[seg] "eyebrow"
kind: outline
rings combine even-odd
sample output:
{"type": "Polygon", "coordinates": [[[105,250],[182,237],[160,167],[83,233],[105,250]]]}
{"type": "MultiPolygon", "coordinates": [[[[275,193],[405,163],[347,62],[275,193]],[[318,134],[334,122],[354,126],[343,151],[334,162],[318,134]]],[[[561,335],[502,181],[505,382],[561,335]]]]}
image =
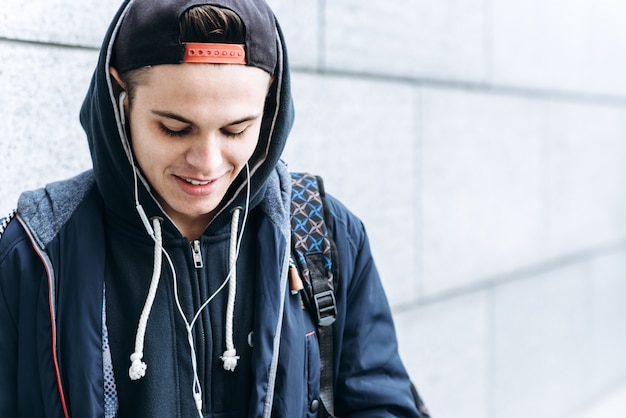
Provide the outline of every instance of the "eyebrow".
{"type": "Polygon", "coordinates": [[[177,120],[184,123],[189,124],[193,124],[193,122],[181,116],[171,112],[155,110],[152,110],[152,113],[159,116],[171,119],[177,120]]]}
{"type": "MultiPolygon", "coordinates": [[[[177,114],[171,112],[165,111],[153,110],[152,113],[157,115],[163,117],[176,120],[190,125],[195,124],[191,121],[177,114]]],[[[250,115],[234,121],[228,123],[224,126],[231,126],[236,125],[257,119],[262,116],[260,115],[250,115]]]]}

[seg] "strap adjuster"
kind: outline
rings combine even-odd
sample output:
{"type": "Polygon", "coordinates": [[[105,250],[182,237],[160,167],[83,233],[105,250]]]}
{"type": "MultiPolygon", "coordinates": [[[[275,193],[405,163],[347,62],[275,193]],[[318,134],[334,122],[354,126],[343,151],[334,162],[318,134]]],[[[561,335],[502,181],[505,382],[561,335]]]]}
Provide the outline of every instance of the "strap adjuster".
{"type": "Polygon", "coordinates": [[[238,44],[210,43],[199,43],[184,43],[185,47],[183,62],[188,63],[202,63],[225,64],[246,64],[246,57],[244,45],[238,44]]]}
{"type": "Polygon", "coordinates": [[[323,327],[331,325],[335,322],[337,314],[336,302],[335,295],[333,290],[327,290],[314,295],[313,301],[314,301],[318,323],[318,326],[323,327]]]}

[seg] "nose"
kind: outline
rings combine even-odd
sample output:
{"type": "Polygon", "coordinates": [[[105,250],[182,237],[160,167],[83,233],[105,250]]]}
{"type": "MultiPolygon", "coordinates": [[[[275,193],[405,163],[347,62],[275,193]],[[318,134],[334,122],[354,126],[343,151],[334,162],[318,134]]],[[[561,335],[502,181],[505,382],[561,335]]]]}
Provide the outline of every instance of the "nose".
{"type": "Polygon", "coordinates": [[[213,135],[205,135],[207,136],[197,138],[187,152],[186,157],[188,163],[204,173],[209,174],[214,170],[218,168],[222,165],[223,159],[222,150],[218,139],[213,135]]]}

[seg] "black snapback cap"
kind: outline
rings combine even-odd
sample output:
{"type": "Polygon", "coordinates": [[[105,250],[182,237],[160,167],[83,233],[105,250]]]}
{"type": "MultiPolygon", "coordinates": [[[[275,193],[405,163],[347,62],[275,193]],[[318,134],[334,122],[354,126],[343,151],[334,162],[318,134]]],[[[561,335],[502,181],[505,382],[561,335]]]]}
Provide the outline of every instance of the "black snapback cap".
{"type": "Polygon", "coordinates": [[[277,61],[277,35],[275,19],[272,11],[264,0],[130,0],[126,6],[127,10],[122,19],[114,44],[111,64],[121,73],[142,67],[164,64],[177,64],[185,62],[243,63],[249,66],[259,67],[273,76],[277,61]],[[212,5],[232,10],[240,17],[245,28],[245,45],[240,49],[234,49],[222,44],[203,44],[207,47],[202,49],[202,44],[194,43],[190,45],[180,42],[179,21],[183,13],[190,8],[201,5],[212,5]],[[241,59],[241,50],[245,55],[243,62],[235,62],[234,58],[241,59]],[[222,59],[217,61],[210,59],[211,54],[222,59]],[[228,55],[233,55],[233,61],[229,61],[228,55]]]}

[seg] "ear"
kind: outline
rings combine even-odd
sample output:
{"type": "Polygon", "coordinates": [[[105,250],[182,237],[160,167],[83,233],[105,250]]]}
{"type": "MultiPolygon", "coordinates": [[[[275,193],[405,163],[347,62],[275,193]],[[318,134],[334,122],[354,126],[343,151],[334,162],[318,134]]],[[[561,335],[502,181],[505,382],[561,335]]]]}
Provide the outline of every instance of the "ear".
{"type": "Polygon", "coordinates": [[[115,96],[118,97],[121,92],[126,90],[126,88],[125,84],[120,76],[118,72],[115,68],[111,66],[109,69],[109,74],[110,72],[112,84],[115,96]]]}

